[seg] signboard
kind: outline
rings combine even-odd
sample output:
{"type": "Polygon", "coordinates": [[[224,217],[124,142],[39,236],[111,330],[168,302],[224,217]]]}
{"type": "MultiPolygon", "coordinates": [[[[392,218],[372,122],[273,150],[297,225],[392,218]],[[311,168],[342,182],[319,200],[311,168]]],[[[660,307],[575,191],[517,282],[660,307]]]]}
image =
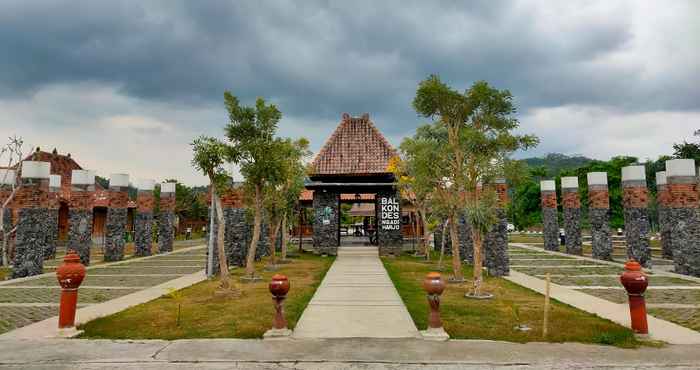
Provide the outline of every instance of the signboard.
{"type": "Polygon", "coordinates": [[[398,199],[395,197],[381,197],[380,200],[380,212],[379,216],[380,222],[380,226],[382,230],[400,230],[401,224],[400,212],[398,199]]]}

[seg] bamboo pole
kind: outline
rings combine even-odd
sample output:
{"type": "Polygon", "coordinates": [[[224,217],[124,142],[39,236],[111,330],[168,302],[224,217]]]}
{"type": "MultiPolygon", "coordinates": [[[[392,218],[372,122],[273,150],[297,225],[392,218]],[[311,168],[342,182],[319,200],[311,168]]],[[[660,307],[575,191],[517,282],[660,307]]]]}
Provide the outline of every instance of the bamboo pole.
{"type": "Polygon", "coordinates": [[[543,335],[543,339],[546,339],[548,335],[549,320],[550,302],[550,273],[546,273],[545,292],[544,312],[543,329],[542,333],[543,335]]]}

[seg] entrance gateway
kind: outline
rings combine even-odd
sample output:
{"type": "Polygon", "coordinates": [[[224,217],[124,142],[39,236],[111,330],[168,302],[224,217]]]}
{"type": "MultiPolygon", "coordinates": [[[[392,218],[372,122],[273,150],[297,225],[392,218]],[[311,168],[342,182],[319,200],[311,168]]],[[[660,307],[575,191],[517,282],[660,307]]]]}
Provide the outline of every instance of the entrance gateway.
{"type": "Polygon", "coordinates": [[[313,218],[312,222],[314,251],[319,254],[336,255],[340,240],[340,202],[351,202],[357,204],[374,203],[374,220],[365,231],[376,233],[376,242],[380,255],[399,255],[403,244],[402,227],[401,202],[394,175],[388,169],[390,159],[398,155],[396,150],[392,147],[370,120],[368,114],[364,114],[360,117],[352,117],[344,112],[341,122],[314,159],[311,165],[311,172],[305,186],[308,191],[312,191],[313,218]]]}

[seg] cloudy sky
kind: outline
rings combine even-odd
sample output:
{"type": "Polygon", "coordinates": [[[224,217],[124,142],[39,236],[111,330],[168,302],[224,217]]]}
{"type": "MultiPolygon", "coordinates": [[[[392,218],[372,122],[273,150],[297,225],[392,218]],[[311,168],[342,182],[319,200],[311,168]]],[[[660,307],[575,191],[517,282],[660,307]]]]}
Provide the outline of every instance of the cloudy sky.
{"type": "Polygon", "coordinates": [[[497,87],[513,91],[523,132],[538,134],[542,144],[525,156],[560,152],[604,159],[621,154],[647,158],[670,152],[672,143],[692,139],[692,132],[700,127],[700,1],[472,1],[468,2],[384,1],[83,1],[3,0],[0,4],[0,132],[5,136],[16,134],[25,138],[28,144],[70,153],[84,166],[106,176],[113,172],[128,172],[134,177],[176,178],[194,185],[205,182],[190,166],[190,140],[201,134],[220,136],[228,118],[223,106],[223,92],[228,89],[248,104],[260,95],[276,103],[285,116],[280,123],[280,136],[307,136],[317,151],[345,112],[357,115],[366,112],[395,146],[423,122],[410,106],[418,82],[433,72],[458,89],[465,89],[476,80],[486,80],[497,87]]]}

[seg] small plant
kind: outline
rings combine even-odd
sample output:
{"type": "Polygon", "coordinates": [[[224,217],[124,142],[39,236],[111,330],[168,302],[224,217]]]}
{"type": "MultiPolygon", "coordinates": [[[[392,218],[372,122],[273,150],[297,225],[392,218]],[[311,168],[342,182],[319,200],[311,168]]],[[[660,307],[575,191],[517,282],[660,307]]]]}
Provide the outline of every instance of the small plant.
{"type": "Polygon", "coordinates": [[[168,292],[166,295],[169,298],[174,300],[177,304],[176,326],[178,327],[180,326],[181,308],[181,303],[183,295],[181,291],[174,288],[167,288],[168,292]]]}

